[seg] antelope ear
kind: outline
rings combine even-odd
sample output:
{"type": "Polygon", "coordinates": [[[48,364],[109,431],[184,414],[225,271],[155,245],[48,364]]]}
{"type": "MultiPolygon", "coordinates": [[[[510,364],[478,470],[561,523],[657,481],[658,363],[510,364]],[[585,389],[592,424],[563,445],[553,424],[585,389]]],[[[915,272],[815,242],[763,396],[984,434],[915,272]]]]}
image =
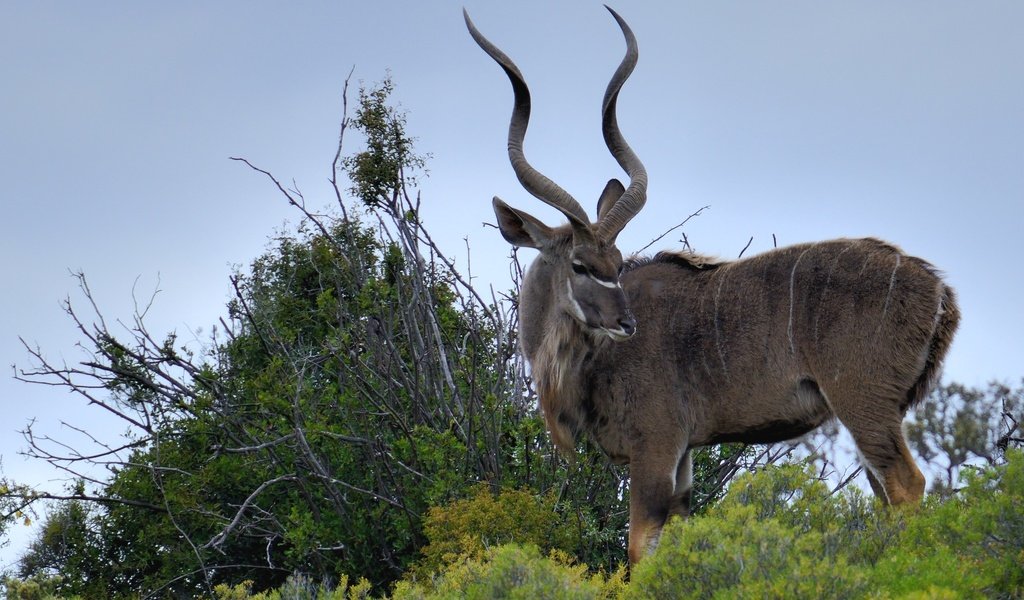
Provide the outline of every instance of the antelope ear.
{"type": "Polygon", "coordinates": [[[534,217],[522,211],[510,207],[497,197],[494,197],[492,202],[498,222],[498,227],[504,238],[514,246],[540,249],[548,245],[552,237],[552,229],[544,224],[534,217]]]}
{"type": "Polygon", "coordinates": [[[622,183],[618,180],[613,178],[609,180],[599,198],[597,208],[598,222],[602,219],[621,196],[625,193],[625,189],[622,183]]]}

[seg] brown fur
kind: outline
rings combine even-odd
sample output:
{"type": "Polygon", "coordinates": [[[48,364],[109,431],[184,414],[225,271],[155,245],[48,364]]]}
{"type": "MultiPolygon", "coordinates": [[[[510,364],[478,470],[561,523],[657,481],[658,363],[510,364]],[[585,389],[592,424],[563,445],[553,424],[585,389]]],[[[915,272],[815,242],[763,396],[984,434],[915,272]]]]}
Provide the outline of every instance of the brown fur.
{"type": "Polygon", "coordinates": [[[538,384],[545,418],[557,446],[572,452],[577,434],[586,431],[615,461],[632,463],[631,488],[639,506],[631,517],[631,560],[638,560],[670,513],[685,514],[690,482],[676,478],[690,448],[730,441],[768,443],[796,437],[836,417],[852,432],[877,494],[892,504],[919,500],[925,483],[906,447],[899,424],[908,408],[921,400],[933,384],[960,318],[954,294],[929,264],[877,239],[827,241],[784,248],[735,262],[714,263],[690,255],[662,253],[652,259],[631,261],[621,276],[622,287],[638,324],[635,336],[618,343],[589,330],[559,307],[560,286],[552,281],[551,257],[542,256],[524,280],[520,313],[523,347],[538,384]]]}

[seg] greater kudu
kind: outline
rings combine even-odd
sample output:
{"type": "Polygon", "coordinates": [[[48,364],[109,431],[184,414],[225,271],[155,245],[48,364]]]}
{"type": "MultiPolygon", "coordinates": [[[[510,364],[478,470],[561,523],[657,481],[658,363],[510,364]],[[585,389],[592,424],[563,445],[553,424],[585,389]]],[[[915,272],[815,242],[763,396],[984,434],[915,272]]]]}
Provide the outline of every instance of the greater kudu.
{"type": "Polygon", "coordinates": [[[791,246],[733,262],[713,262],[688,253],[661,253],[652,258],[623,261],[615,236],[646,202],[646,170],[619,132],[615,109],[619,90],[635,66],[638,54],[635,36],[620,16],[611,10],[625,37],[628,52],[609,83],[603,102],[603,132],[608,149],[630,177],[628,188],[611,179],[600,197],[594,224],[575,198],[527,164],[522,147],[530,112],[529,91],[516,65],[465,20],[473,39],[507,72],[515,94],[507,146],[514,171],[527,192],[562,211],[570,223],[554,228],[494,197],[493,204],[501,233],[512,245],[540,250],[522,283],[519,305],[521,345],[529,362],[548,428],[558,448],[571,453],[578,433],[587,432],[614,461],[630,464],[629,558],[633,564],[654,546],[669,514],[687,515],[691,488],[691,449],[721,442],[767,443],[795,438],[836,417],[852,433],[874,493],[891,504],[918,501],[926,484],[909,451],[900,425],[908,409],[923,398],[934,383],[960,318],[954,294],[931,265],[877,239],[842,239],[791,246]]]}

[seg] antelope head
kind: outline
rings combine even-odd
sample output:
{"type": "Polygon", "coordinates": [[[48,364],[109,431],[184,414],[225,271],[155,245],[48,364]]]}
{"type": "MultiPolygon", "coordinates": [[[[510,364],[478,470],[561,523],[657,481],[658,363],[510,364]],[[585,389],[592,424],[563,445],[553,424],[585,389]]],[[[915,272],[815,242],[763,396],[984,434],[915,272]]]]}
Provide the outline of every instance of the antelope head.
{"type": "Polygon", "coordinates": [[[616,246],[616,236],[640,210],[646,201],[647,175],[642,164],[620,133],[616,116],[616,104],[620,89],[635,67],[639,55],[634,34],[621,17],[609,8],[625,36],[627,52],[608,85],[603,101],[602,126],[604,139],[611,153],[631,179],[627,188],[614,178],[609,181],[597,202],[597,222],[591,223],[584,209],[570,194],[532,167],[525,158],[523,144],[530,114],[530,92],[517,66],[478,31],[464,10],[466,24],[474,40],[508,75],[514,91],[514,106],[508,133],[508,153],[513,168],[521,184],[529,193],[563,213],[570,223],[557,227],[550,227],[528,213],[511,207],[497,197],[492,200],[499,228],[504,238],[514,246],[534,248],[541,252],[524,286],[522,303],[528,302],[527,283],[544,289],[535,291],[547,306],[570,316],[587,332],[619,341],[630,338],[636,332],[636,321],[629,309],[619,280],[623,264],[622,254],[616,246]]]}

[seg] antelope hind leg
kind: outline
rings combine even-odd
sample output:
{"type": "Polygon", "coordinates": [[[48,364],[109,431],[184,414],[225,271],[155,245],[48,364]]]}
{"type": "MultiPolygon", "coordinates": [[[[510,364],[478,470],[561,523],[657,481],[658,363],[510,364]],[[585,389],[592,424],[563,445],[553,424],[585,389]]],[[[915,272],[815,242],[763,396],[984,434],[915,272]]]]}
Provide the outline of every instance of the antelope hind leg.
{"type": "Polygon", "coordinates": [[[914,461],[901,430],[894,441],[898,447],[899,457],[885,473],[885,484],[890,504],[918,503],[924,495],[926,480],[914,461]],[[888,490],[895,490],[889,493],[888,490]]]}
{"type": "Polygon", "coordinates": [[[887,498],[885,493],[885,489],[882,483],[876,478],[870,465],[866,464],[866,461],[861,454],[861,462],[864,463],[864,472],[868,480],[870,486],[875,496],[887,502],[887,498]]]}
{"type": "Polygon", "coordinates": [[[888,504],[895,505],[919,502],[924,494],[926,480],[912,457],[901,428],[898,424],[880,430],[858,431],[848,426],[860,451],[871,487],[875,494],[888,504]]]}

